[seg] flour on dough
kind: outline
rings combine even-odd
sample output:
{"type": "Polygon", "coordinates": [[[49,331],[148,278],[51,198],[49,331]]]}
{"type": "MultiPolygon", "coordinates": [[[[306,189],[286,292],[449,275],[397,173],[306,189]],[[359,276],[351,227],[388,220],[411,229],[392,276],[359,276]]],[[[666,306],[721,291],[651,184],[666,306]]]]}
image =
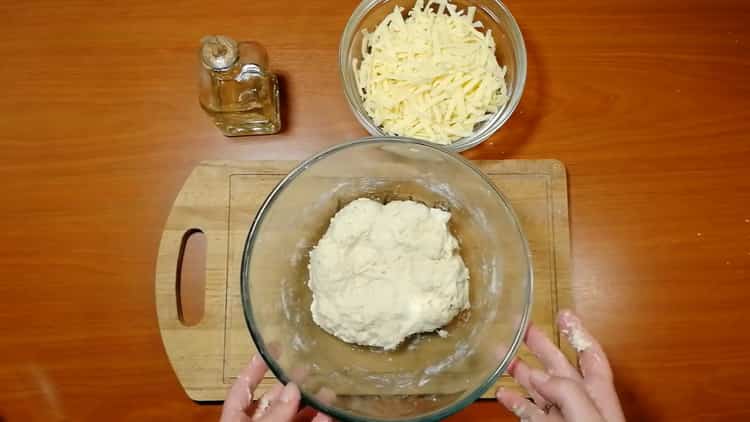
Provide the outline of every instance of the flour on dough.
{"type": "Polygon", "coordinates": [[[315,324],[345,342],[394,350],[408,335],[437,330],[449,322],[461,311],[469,308],[468,280],[469,272],[457,251],[458,243],[448,229],[450,213],[411,201],[392,201],[385,205],[369,199],[359,198],[341,209],[331,220],[329,228],[310,254],[310,278],[308,284],[313,293],[312,314],[315,324]]]}

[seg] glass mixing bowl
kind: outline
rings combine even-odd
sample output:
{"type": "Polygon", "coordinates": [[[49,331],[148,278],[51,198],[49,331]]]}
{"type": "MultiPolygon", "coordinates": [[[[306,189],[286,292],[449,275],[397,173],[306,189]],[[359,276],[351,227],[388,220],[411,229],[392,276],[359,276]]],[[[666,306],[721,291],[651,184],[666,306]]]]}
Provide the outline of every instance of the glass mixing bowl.
{"type": "MultiPolygon", "coordinates": [[[[476,7],[475,19],[484,25],[483,32],[491,28],[496,44],[496,56],[500,65],[507,68],[506,79],[509,101],[488,119],[475,127],[472,135],[458,140],[445,147],[454,151],[463,151],[473,147],[486,140],[508,120],[520,101],[525,84],[527,69],[527,56],[524,40],[518,25],[507,7],[500,0],[451,0],[461,11],[471,6],[476,7]]],[[[364,108],[357,87],[354,74],[353,58],[361,62],[362,56],[361,42],[363,30],[373,31],[382,20],[393,11],[396,5],[404,8],[404,15],[413,8],[416,0],[364,0],[354,10],[343,32],[339,47],[339,70],[346,98],[355,116],[360,123],[371,135],[380,136],[388,135],[383,129],[374,123],[364,108]]]]}
{"type": "Polygon", "coordinates": [[[392,137],[379,137],[359,140],[333,147],[301,163],[275,187],[258,211],[244,247],[241,274],[241,291],[244,314],[254,342],[276,377],[285,383],[291,381],[299,384],[305,403],[341,420],[374,421],[438,420],[463,408],[482,395],[507,367],[521,343],[531,308],[532,276],[528,245],[509,203],[484,174],[461,156],[426,142],[392,137]],[[470,308],[444,327],[448,334],[445,338],[433,333],[418,334],[406,339],[397,349],[391,351],[348,344],[323,331],[313,322],[310,307],[313,298],[308,286],[308,254],[326,230],[332,216],[347,203],[363,196],[383,202],[409,199],[452,212],[449,228],[459,242],[459,251],[470,273],[470,308]]]}

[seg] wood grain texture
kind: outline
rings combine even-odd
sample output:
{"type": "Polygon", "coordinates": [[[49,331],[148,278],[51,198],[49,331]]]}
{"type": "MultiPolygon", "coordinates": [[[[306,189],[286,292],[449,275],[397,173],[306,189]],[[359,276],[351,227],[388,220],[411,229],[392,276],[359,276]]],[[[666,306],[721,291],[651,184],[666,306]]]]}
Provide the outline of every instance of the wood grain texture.
{"type": "MultiPolygon", "coordinates": [[[[190,398],[200,401],[222,401],[228,388],[255,351],[244,319],[240,295],[240,274],[242,254],[250,223],[268,194],[297,162],[291,161],[209,161],[202,163],[193,170],[178,194],[168,217],[160,243],[155,277],[156,303],[161,335],[170,362],[181,384],[190,398]],[[193,293],[205,298],[204,318],[195,326],[186,326],[179,320],[176,293],[177,276],[185,235],[195,230],[201,230],[207,237],[205,277],[205,291],[193,293]]],[[[562,347],[571,361],[575,363],[575,353],[560,337],[554,323],[557,311],[570,304],[570,241],[569,237],[566,174],[562,163],[552,160],[478,161],[479,166],[511,203],[528,241],[534,269],[534,285],[532,321],[562,347]]],[[[276,381],[270,371],[256,393],[261,395],[276,381]]],[[[498,387],[517,388],[510,377],[504,376],[498,382],[498,387]]],[[[522,348],[519,356],[533,364],[539,364],[531,353],[522,348]]],[[[494,388],[485,393],[484,398],[494,398],[494,388]]]]}
{"type": "MultiPolygon", "coordinates": [[[[163,350],[156,321],[153,276],[161,231],[175,196],[192,168],[203,159],[296,160],[340,141],[366,135],[348,110],[337,75],[336,55],[340,34],[356,1],[197,2],[150,2],[38,1],[3,2],[0,8],[3,93],[0,97],[0,234],[0,415],[8,421],[61,420],[216,420],[221,408],[194,404],[185,396],[163,350]],[[236,140],[223,138],[197,107],[195,65],[197,40],[212,32],[263,42],[284,84],[284,132],[277,136],[236,140]]],[[[569,176],[573,267],[572,290],[575,306],[604,345],[613,364],[621,397],[630,420],[726,421],[750,419],[750,338],[743,328],[750,318],[750,222],[750,4],[744,0],[583,0],[575,2],[507,0],[528,42],[529,66],[526,91],[517,111],[503,129],[482,145],[465,153],[471,159],[556,158],[566,163],[569,176]]],[[[516,419],[489,401],[468,408],[454,419],[488,421],[516,419]]]]}

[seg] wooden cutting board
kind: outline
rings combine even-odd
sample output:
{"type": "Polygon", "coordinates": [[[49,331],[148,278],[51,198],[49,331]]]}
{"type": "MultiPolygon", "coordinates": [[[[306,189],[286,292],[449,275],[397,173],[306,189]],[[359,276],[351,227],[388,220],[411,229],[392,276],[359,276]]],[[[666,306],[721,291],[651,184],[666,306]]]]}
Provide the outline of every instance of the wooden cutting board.
{"type": "MultiPolygon", "coordinates": [[[[157,263],[155,283],[157,311],[162,339],[170,361],[181,384],[190,398],[197,401],[223,400],[227,389],[255,351],[243,314],[240,298],[240,267],[242,250],[251,223],[256,211],[271,190],[297,162],[227,161],[202,162],[193,170],[176,198],[163,231],[157,263]],[[177,300],[177,277],[182,245],[186,233],[201,230],[206,236],[206,268],[204,314],[200,322],[189,327],[180,322],[177,300]]],[[[566,173],[563,164],[553,160],[506,160],[476,162],[511,202],[529,242],[534,268],[534,299],[532,320],[560,345],[560,336],[554,325],[557,309],[570,306],[569,232],[566,173]]],[[[271,372],[258,389],[265,390],[275,381],[271,372]]],[[[562,349],[573,362],[576,353],[563,341],[562,349]]],[[[503,376],[497,384],[513,388],[515,383],[507,376],[503,376]]],[[[520,356],[534,364],[536,359],[523,348],[520,356]]],[[[494,389],[490,389],[484,396],[493,397],[494,389]]]]}

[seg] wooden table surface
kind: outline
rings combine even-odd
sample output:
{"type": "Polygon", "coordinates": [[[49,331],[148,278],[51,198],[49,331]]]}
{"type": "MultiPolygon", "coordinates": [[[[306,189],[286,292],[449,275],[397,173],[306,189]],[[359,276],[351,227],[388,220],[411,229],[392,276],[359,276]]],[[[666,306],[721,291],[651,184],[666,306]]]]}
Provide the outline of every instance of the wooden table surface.
{"type": "MultiPolygon", "coordinates": [[[[203,159],[300,159],[333,144],[365,135],[346,105],[337,73],[338,38],[356,1],[151,2],[40,1],[3,3],[0,9],[0,81],[0,141],[0,420],[216,420],[220,406],[195,404],[184,395],[162,349],[155,316],[153,277],[159,235],[174,197],[193,166],[203,159]],[[277,136],[236,139],[223,138],[198,107],[196,90],[196,47],[202,34],[222,33],[263,43],[284,83],[284,132],[277,136]]],[[[750,48],[750,5],[747,1],[641,0],[585,1],[507,0],[526,37],[529,63],[528,81],[520,107],[499,134],[464,155],[475,159],[558,158],[569,170],[574,305],[608,350],[629,420],[750,420],[750,335],[750,48]]],[[[514,420],[494,402],[483,402],[456,415],[455,420],[514,420]]]]}

